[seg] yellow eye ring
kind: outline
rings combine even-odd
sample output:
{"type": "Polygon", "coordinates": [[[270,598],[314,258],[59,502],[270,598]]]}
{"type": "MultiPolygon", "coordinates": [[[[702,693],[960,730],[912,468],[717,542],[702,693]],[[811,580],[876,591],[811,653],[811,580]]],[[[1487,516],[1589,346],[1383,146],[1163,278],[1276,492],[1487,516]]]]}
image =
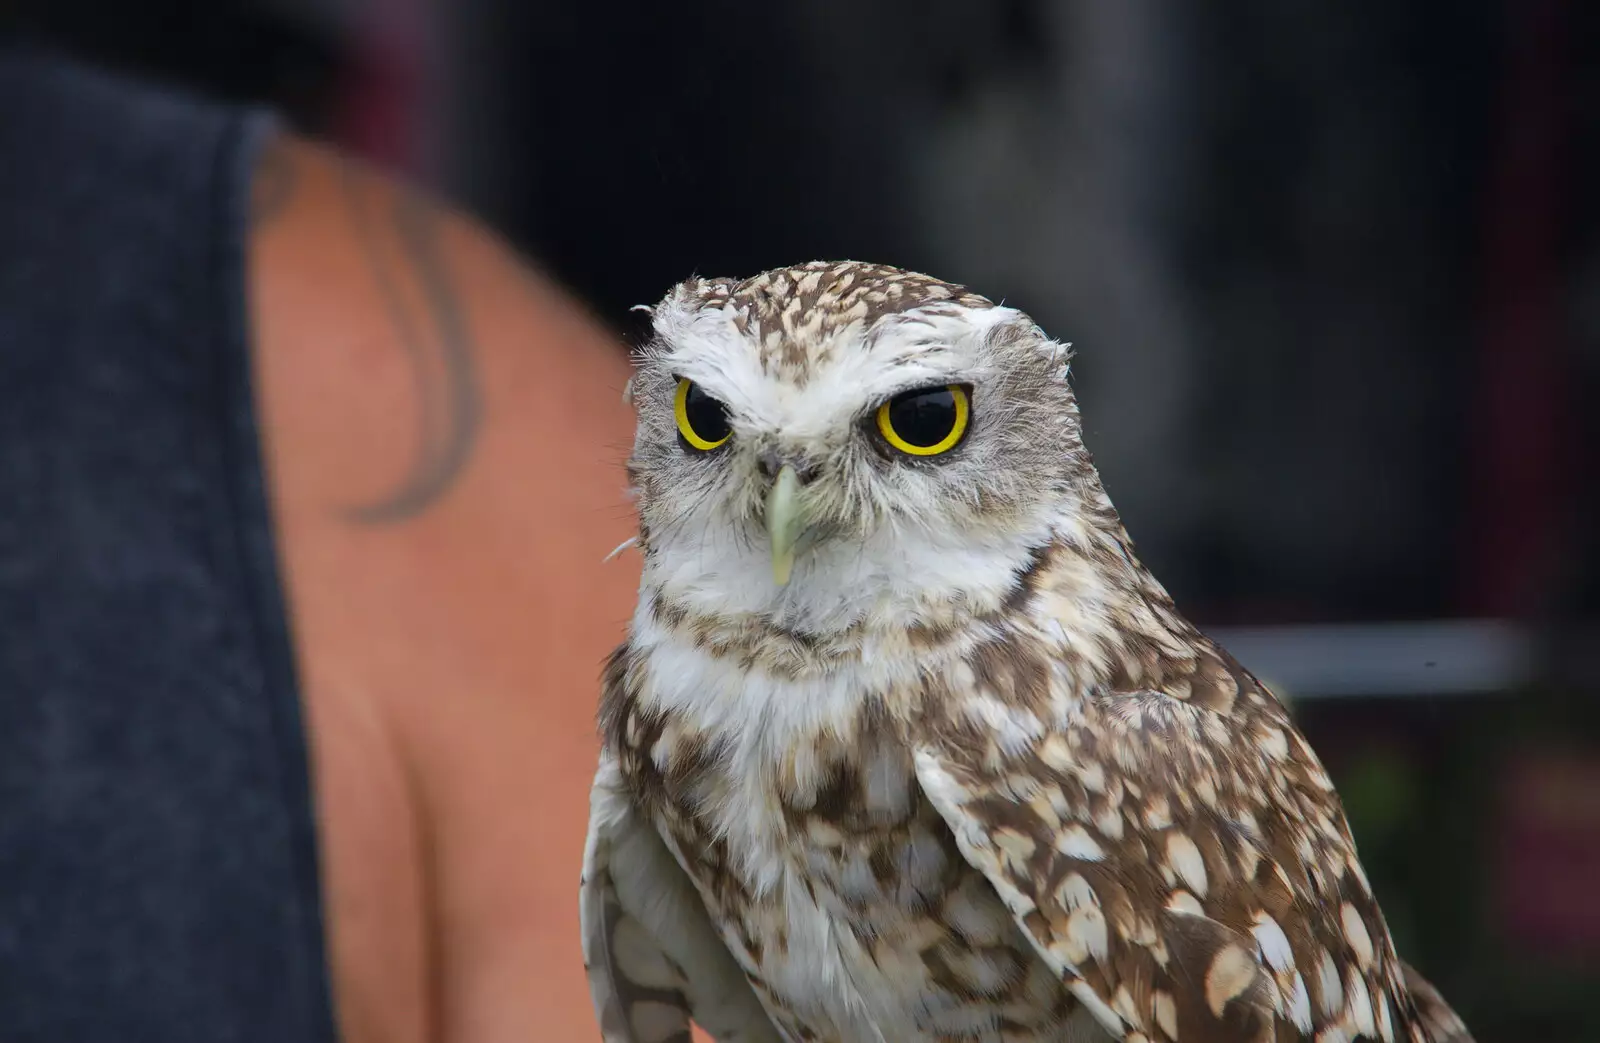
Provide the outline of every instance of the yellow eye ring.
{"type": "Polygon", "coordinates": [[[879,434],[895,449],[906,454],[925,457],[939,455],[953,449],[964,437],[970,421],[971,408],[969,395],[965,387],[953,384],[940,387],[924,388],[903,393],[883,403],[875,413],[879,434]],[[939,414],[950,413],[948,430],[944,430],[945,419],[939,414]]]}
{"type": "Polygon", "coordinates": [[[679,433],[688,445],[703,452],[714,450],[728,441],[732,434],[724,406],[687,379],[679,379],[674,398],[674,413],[679,433]]]}

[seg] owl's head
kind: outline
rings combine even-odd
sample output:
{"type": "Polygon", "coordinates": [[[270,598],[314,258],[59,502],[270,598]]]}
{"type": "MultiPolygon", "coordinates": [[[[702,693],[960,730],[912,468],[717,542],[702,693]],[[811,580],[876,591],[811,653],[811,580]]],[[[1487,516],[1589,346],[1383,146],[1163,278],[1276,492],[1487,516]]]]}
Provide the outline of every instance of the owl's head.
{"type": "Polygon", "coordinates": [[[924,275],[862,263],[812,263],[739,280],[693,279],[674,288],[652,311],[653,337],[638,351],[629,393],[639,420],[629,471],[637,494],[647,585],[689,610],[727,618],[753,616],[792,629],[826,633],[873,621],[899,626],[965,605],[977,610],[1004,599],[1028,559],[1073,524],[1078,505],[1102,496],[1081,440],[1064,345],[1048,339],[1025,314],[924,275]]]}

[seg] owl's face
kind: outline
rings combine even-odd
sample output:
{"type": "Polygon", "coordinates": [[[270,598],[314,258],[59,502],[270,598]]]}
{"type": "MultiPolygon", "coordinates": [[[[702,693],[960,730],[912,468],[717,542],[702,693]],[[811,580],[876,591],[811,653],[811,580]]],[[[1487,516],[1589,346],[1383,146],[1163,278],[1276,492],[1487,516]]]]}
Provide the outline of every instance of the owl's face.
{"type": "Polygon", "coordinates": [[[638,495],[647,582],[692,610],[729,617],[754,615],[790,629],[831,632],[874,619],[892,626],[1001,598],[1017,567],[1070,518],[1086,467],[1063,346],[1045,338],[1026,316],[931,279],[877,266],[842,264],[784,269],[741,282],[695,280],[675,288],[653,312],[655,337],[639,353],[630,395],[639,419],[630,470],[638,495]]]}

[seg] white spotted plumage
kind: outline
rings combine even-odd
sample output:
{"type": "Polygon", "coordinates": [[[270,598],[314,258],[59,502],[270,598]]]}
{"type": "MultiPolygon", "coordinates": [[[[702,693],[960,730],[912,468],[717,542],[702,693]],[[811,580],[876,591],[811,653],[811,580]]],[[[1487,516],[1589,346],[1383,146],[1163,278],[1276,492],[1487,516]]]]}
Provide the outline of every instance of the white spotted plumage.
{"type": "Polygon", "coordinates": [[[644,579],[629,635],[607,668],[601,722],[605,739],[584,876],[585,955],[605,1036],[614,1043],[683,1041],[690,1016],[719,1040],[921,1041],[925,1040],[1204,1043],[1285,1040],[1469,1043],[1466,1030],[1429,985],[1398,960],[1325,772],[1278,702],[1248,672],[1186,622],[1136,557],[1084,449],[1064,351],[1020,313],[929,277],[876,265],[817,262],[741,280],[689,280],[653,308],[655,329],[629,388],[640,423],[629,470],[638,494],[644,579]],[[936,458],[898,456],[877,438],[869,418],[892,396],[927,386],[970,388],[972,425],[954,449],[936,458]],[[719,403],[731,437],[705,453],[677,437],[672,393],[686,379],[719,403]],[[791,572],[775,571],[774,468],[805,476],[794,495],[806,522],[791,572]]]}

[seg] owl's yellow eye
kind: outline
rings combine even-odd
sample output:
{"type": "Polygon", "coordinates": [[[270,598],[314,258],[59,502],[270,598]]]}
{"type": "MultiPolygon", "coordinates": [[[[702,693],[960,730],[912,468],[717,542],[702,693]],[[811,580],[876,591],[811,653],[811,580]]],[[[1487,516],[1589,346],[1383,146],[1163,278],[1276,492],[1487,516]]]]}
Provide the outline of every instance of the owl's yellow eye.
{"type": "Polygon", "coordinates": [[[724,444],[732,434],[725,406],[687,379],[680,379],[675,393],[674,412],[679,433],[689,446],[699,451],[710,451],[724,444]]]}
{"type": "Polygon", "coordinates": [[[970,421],[970,397],[966,388],[958,384],[909,391],[896,396],[879,407],[876,414],[877,427],[883,438],[897,450],[911,455],[932,456],[947,452],[959,444],[966,432],[970,421]]]}

